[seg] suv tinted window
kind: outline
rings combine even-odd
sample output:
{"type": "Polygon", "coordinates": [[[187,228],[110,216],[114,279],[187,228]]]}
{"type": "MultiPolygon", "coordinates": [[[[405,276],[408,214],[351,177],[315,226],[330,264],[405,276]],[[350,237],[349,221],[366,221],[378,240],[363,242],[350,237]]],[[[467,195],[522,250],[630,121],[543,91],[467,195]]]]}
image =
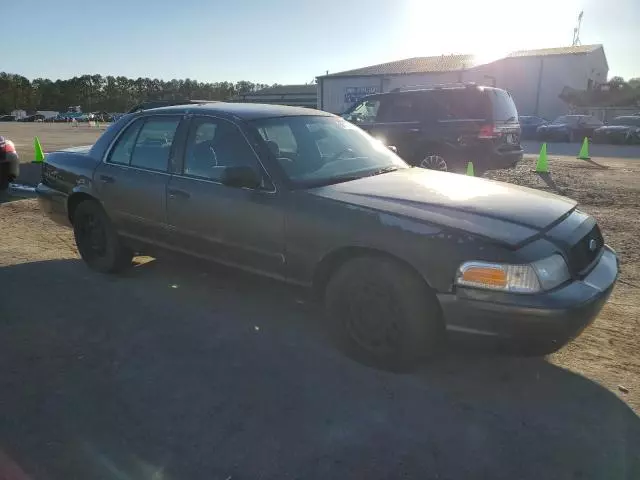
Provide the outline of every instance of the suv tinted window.
{"type": "Polygon", "coordinates": [[[381,103],[379,98],[371,98],[364,100],[358,104],[346,114],[344,116],[345,119],[351,122],[358,123],[371,123],[375,122],[377,117],[379,108],[381,103]]]}
{"type": "Polygon", "coordinates": [[[420,120],[420,104],[418,95],[399,94],[397,95],[390,95],[383,97],[378,116],[378,121],[385,122],[410,122],[420,120]]]}
{"type": "Polygon", "coordinates": [[[131,124],[119,137],[115,146],[112,150],[107,161],[112,163],[124,165],[130,165],[131,155],[139,131],[145,119],[139,119],[131,124]]]}
{"type": "Polygon", "coordinates": [[[195,118],[191,125],[186,145],[184,169],[184,174],[190,176],[212,180],[219,181],[226,166],[251,166],[260,172],[255,154],[237,126],[228,121],[210,118],[195,118]]]}
{"type": "Polygon", "coordinates": [[[503,122],[508,121],[518,121],[518,114],[517,109],[510,94],[503,90],[495,89],[485,89],[483,93],[485,95],[489,98],[492,104],[493,121],[503,122]]]}
{"type": "Polygon", "coordinates": [[[454,88],[450,89],[433,90],[434,100],[441,108],[440,120],[457,120],[461,119],[490,120],[492,116],[492,109],[488,95],[484,92],[474,88],[454,88]]]}
{"type": "Polygon", "coordinates": [[[180,117],[151,117],[144,123],[136,141],[131,158],[131,166],[160,171],[168,171],[168,166],[169,158],[176,130],[180,121],[180,117]]]}

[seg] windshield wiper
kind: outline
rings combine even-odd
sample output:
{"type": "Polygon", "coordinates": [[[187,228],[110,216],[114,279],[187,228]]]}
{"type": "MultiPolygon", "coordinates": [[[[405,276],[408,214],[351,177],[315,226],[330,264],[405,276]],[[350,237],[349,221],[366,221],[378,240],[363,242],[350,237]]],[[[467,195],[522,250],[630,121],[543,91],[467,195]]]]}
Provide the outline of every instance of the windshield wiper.
{"type": "Polygon", "coordinates": [[[396,166],[387,166],[371,171],[367,171],[356,174],[351,174],[323,179],[315,181],[312,180],[300,182],[304,188],[312,188],[347,182],[356,180],[367,177],[395,171],[400,168],[396,166]]]}
{"type": "Polygon", "coordinates": [[[396,171],[400,168],[396,166],[388,166],[376,170],[364,176],[372,176],[391,172],[396,171]]]}

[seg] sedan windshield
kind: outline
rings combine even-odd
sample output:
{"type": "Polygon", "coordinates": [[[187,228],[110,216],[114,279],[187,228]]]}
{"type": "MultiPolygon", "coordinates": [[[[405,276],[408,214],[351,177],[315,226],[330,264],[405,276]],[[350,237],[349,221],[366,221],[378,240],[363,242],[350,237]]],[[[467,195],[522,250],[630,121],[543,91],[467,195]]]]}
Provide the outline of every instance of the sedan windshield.
{"type": "Polygon", "coordinates": [[[292,116],[256,120],[251,122],[281,166],[285,173],[294,185],[302,188],[332,184],[384,173],[403,168],[410,168],[407,164],[381,142],[373,138],[354,125],[340,118],[327,116],[292,116]]]}

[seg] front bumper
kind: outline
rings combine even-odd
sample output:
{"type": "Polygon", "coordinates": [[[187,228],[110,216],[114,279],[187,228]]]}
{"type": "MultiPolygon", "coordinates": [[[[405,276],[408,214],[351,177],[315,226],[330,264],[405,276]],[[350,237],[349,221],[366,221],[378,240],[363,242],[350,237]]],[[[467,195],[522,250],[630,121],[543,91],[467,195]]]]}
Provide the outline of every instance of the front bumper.
{"type": "Polygon", "coordinates": [[[521,347],[527,350],[542,354],[556,351],[581,333],[589,324],[593,322],[611,294],[619,272],[619,261],[613,250],[606,245],[599,259],[588,275],[549,292],[531,295],[500,293],[474,289],[459,288],[455,294],[442,294],[438,296],[448,332],[470,334],[507,342],[517,349],[521,347]]]}
{"type": "Polygon", "coordinates": [[[71,226],[69,219],[67,208],[67,195],[64,194],[41,183],[39,183],[36,188],[36,194],[41,208],[44,213],[55,222],[64,226],[71,226]]]}

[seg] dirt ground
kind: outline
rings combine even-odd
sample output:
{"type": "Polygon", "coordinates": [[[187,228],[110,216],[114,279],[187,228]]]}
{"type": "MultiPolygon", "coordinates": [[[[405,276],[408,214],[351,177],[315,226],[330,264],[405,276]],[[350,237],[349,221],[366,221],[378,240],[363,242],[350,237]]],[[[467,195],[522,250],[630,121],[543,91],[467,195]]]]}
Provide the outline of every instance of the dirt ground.
{"type": "Polygon", "coordinates": [[[91,127],[86,123],[82,123],[75,127],[65,123],[15,122],[0,122],[0,135],[11,140],[15,143],[21,162],[30,162],[35,158],[33,145],[34,137],[38,137],[42,147],[45,152],[53,151],[58,149],[93,144],[98,137],[103,133],[107,127],[105,123],[97,127],[91,127]]]}
{"type": "Polygon", "coordinates": [[[636,411],[640,412],[640,254],[638,247],[640,235],[640,161],[594,158],[591,162],[562,157],[550,159],[550,175],[541,176],[532,172],[536,158],[529,156],[516,169],[491,172],[485,175],[490,178],[548,191],[578,200],[580,209],[594,216],[598,221],[607,243],[618,252],[621,260],[621,276],[612,296],[595,323],[573,342],[550,358],[552,363],[580,373],[600,383],[626,400],[636,411]]]}
{"type": "MultiPolygon", "coordinates": [[[[196,262],[164,260],[142,264],[122,277],[96,275],[80,262],[70,231],[45,219],[34,200],[13,199],[0,205],[0,445],[34,478],[108,478],[115,471],[137,478],[405,478],[640,479],[640,255],[637,250],[640,233],[640,161],[595,158],[593,163],[552,157],[547,179],[531,172],[535,160],[528,156],[515,170],[488,173],[487,177],[560,193],[579,200],[581,209],[597,217],[606,239],[622,258],[622,273],[619,284],[598,319],[580,337],[559,352],[545,359],[508,357],[453,344],[447,354],[412,375],[395,375],[371,370],[347,360],[326,341],[317,309],[299,292],[269,281],[196,262]]],[[[59,147],[85,142],[59,137],[59,147]]]]}

